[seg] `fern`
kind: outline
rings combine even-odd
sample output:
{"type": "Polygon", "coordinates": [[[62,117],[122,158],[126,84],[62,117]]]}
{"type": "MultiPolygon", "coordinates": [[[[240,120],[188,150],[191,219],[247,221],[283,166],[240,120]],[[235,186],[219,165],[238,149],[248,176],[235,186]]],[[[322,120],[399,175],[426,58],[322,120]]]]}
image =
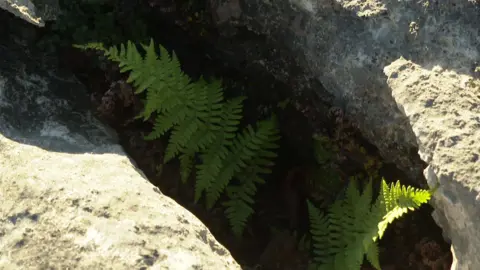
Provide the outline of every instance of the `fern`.
{"type": "Polygon", "coordinates": [[[120,72],[130,72],[127,82],[132,83],[138,94],[146,92],[145,108],[138,117],[147,120],[154,114],[155,118],[153,131],[144,138],[151,140],[159,138],[170,132],[164,158],[164,163],[179,157],[182,182],[186,182],[194,168],[196,168],[195,203],[205,194],[207,208],[212,208],[218,200],[223,192],[227,191],[226,215],[230,222],[233,232],[238,235],[242,233],[248,219],[253,213],[253,197],[256,193],[256,185],[265,183],[260,176],[270,173],[269,167],[273,165],[272,159],[276,157],[275,150],[279,146],[274,142],[279,139],[275,117],[257,123],[256,129],[250,126],[238,133],[238,127],[242,118],[243,96],[225,101],[220,81],[208,82],[202,78],[194,82],[181,71],[180,63],[175,53],[169,54],[164,47],[159,46],[160,55],[157,55],[153,39],[149,45],[141,45],[144,51],[144,56],[139,52],[136,45],[130,41],[117,47],[105,48],[100,42],[74,46],[81,49],[94,49],[102,51],[111,60],[119,63],[120,72]],[[232,185],[231,180],[235,178],[239,185],[232,185]],[[200,164],[195,163],[196,157],[200,158],[200,164]]]}
{"type": "Polygon", "coordinates": [[[223,204],[227,207],[226,215],[230,221],[233,232],[237,235],[241,234],[248,218],[254,211],[252,207],[254,202],[252,198],[256,193],[256,185],[266,183],[259,175],[272,173],[269,168],[274,165],[271,160],[277,156],[273,151],[279,146],[271,142],[279,139],[278,132],[275,125],[275,118],[272,119],[260,122],[256,131],[250,126],[241,134],[236,142],[234,153],[244,153],[240,155],[234,154],[237,159],[233,159],[235,164],[240,164],[240,171],[237,175],[238,185],[232,185],[227,188],[227,193],[229,200],[223,204]]]}
{"type": "Polygon", "coordinates": [[[409,210],[414,210],[423,204],[428,202],[433,191],[417,189],[400,185],[399,181],[394,184],[389,185],[382,179],[381,192],[376,200],[372,205],[372,181],[367,182],[361,194],[356,186],[356,182],[352,180],[348,185],[345,198],[336,200],[325,215],[319,211],[311,202],[307,201],[313,245],[313,252],[317,269],[342,270],[359,270],[365,257],[376,269],[380,269],[377,240],[382,238],[388,224],[399,218],[409,210]]]}

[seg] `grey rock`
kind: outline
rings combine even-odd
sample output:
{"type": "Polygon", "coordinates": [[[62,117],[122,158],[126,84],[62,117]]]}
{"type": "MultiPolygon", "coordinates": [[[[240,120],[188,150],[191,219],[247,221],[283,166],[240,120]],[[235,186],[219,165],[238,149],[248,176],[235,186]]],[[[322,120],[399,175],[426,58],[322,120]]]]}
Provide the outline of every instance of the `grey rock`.
{"type": "Polygon", "coordinates": [[[419,185],[427,187],[438,180],[442,186],[434,201],[436,222],[445,230],[445,236],[450,239],[456,258],[452,269],[480,269],[480,240],[478,191],[480,187],[478,158],[479,152],[479,90],[464,83],[480,77],[480,34],[479,23],[480,5],[478,1],[457,0],[435,1],[421,0],[417,1],[379,0],[362,1],[302,0],[210,0],[211,13],[228,45],[217,42],[228,55],[244,55],[248,64],[258,63],[269,73],[301,92],[315,91],[321,99],[341,106],[346,116],[357,125],[363,136],[376,146],[384,158],[404,171],[419,185]],[[410,61],[415,70],[397,70],[400,79],[387,78],[384,71],[390,75],[401,66],[408,69],[410,65],[397,63],[402,57],[410,61]],[[425,105],[416,100],[422,94],[422,102],[427,97],[440,103],[443,110],[436,107],[422,110],[425,105]],[[237,35],[244,37],[247,30],[257,39],[253,42],[230,42],[237,35]],[[433,72],[433,67],[441,67],[442,72],[433,72]],[[226,46],[238,46],[229,51],[226,46]],[[429,69],[432,73],[424,75],[429,69]]]}
{"type": "MultiPolygon", "coordinates": [[[[411,59],[420,64],[437,64],[468,71],[480,58],[478,51],[479,41],[478,28],[475,23],[478,18],[480,7],[472,1],[460,0],[442,1],[436,4],[429,1],[377,1],[287,0],[279,1],[257,0],[211,0],[212,13],[220,29],[225,29],[245,27],[255,33],[268,36],[271,50],[282,50],[283,54],[274,58],[296,60],[283,62],[265,55],[258,55],[256,59],[249,59],[250,62],[260,62],[279,79],[290,82],[299,81],[294,85],[299,91],[316,90],[319,96],[333,95],[334,102],[341,104],[347,117],[358,124],[363,135],[378,147],[383,157],[408,173],[413,178],[417,178],[424,168],[416,152],[416,137],[408,127],[408,119],[397,109],[383,73],[383,68],[401,56],[411,59]],[[291,65],[297,66],[298,72],[292,71],[291,65]],[[291,79],[291,73],[299,74],[291,79]],[[311,84],[317,80],[322,87],[317,84],[311,84]]],[[[249,44],[251,50],[258,48],[257,44],[249,44]]],[[[228,35],[231,40],[232,30],[229,30],[228,35]]]]}
{"type": "Polygon", "coordinates": [[[453,244],[452,251],[455,258],[452,269],[478,269],[480,265],[480,154],[480,80],[453,70],[447,70],[439,66],[426,68],[401,58],[385,68],[385,72],[388,77],[388,83],[392,90],[392,94],[397,102],[399,107],[410,120],[411,127],[416,135],[421,157],[429,164],[424,173],[430,187],[434,187],[439,183],[440,187],[435,194],[433,202],[435,207],[434,216],[436,221],[443,229],[445,236],[449,238],[453,244]]]}
{"type": "Polygon", "coordinates": [[[29,0],[0,0],[0,8],[5,10],[24,20],[37,26],[44,27],[44,20],[39,16],[37,14],[34,4],[29,0]]]}
{"type": "Polygon", "coordinates": [[[46,21],[52,21],[56,20],[61,11],[58,0],[36,0],[32,1],[28,0],[0,0],[0,8],[5,10],[26,21],[40,27],[44,27],[46,21]]]}
{"type": "Polygon", "coordinates": [[[0,269],[186,269],[241,269],[230,254],[213,236],[203,223],[191,213],[163,194],[147,180],[141,171],[137,170],[118,143],[114,133],[106,128],[91,115],[85,88],[73,77],[55,67],[46,55],[39,55],[12,42],[0,44],[0,258],[0,269]]]}
{"type": "Polygon", "coordinates": [[[55,21],[59,15],[59,14],[63,13],[60,7],[59,0],[32,0],[36,8],[36,9],[38,16],[42,18],[42,20],[46,22],[51,21],[55,21]]]}

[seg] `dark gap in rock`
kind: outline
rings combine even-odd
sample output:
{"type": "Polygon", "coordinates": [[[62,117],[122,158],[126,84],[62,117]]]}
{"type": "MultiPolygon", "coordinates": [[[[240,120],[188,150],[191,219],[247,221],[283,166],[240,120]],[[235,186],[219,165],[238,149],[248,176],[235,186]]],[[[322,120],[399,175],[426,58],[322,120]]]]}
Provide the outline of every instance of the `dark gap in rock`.
{"type": "MultiPolygon", "coordinates": [[[[294,75],[303,72],[291,62],[291,77],[282,82],[258,66],[253,65],[241,56],[233,55],[236,59],[229,61],[227,51],[217,51],[211,42],[216,38],[201,39],[170,22],[175,21],[174,13],[163,17],[157,15],[155,22],[150,24],[150,33],[155,40],[176,53],[181,61],[183,70],[193,78],[200,76],[222,78],[229,96],[243,94],[249,97],[245,104],[245,123],[251,123],[272,111],[278,114],[282,134],[281,147],[273,174],[266,179],[267,184],[260,187],[256,199],[256,213],[247,226],[244,237],[240,240],[233,237],[221,207],[208,212],[202,204],[193,204],[193,178],[185,185],[180,183],[177,162],[163,166],[161,177],[157,166],[163,161],[164,140],[144,141],[142,136],[150,131],[152,124],[139,121],[129,121],[138,113],[129,106],[118,106],[123,100],[112,99],[114,109],[106,115],[99,113],[100,104],[109,89],[127,87],[124,83],[126,76],[118,74],[118,68],[106,62],[99,63],[97,54],[90,52],[81,52],[70,47],[61,47],[58,52],[61,66],[74,72],[90,91],[93,108],[104,122],[118,131],[122,145],[154,185],[158,186],[164,194],[172,198],[199,217],[210,229],[217,239],[230,250],[232,254],[239,262],[249,266],[262,265],[264,269],[305,269],[307,255],[294,249],[297,240],[287,233],[280,238],[271,237],[270,228],[296,231],[301,235],[308,232],[308,218],[304,202],[309,194],[306,174],[314,165],[312,134],[317,132],[333,137],[338,135],[339,124],[326,113],[332,104],[325,103],[325,98],[319,98],[316,91],[296,93],[294,75]],[[279,109],[278,104],[288,98],[292,101],[283,109],[279,109]],[[326,107],[318,110],[317,104],[326,107]]],[[[392,266],[396,269],[427,269],[426,257],[440,260],[449,254],[449,246],[444,243],[439,229],[430,216],[432,208],[426,205],[419,211],[407,215],[389,228],[382,242],[381,265],[392,266]]],[[[376,148],[362,137],[353,127],[347,127],[340,136],[344,139],[338,141],[346,148],[349,142],[362,147],[376,160],[382,161],[376,148]]],[[[362,170],[364,156],[345,149],[346,161],[340,165],[340,172],[348,176],[362,170]]],[[[239,28],[235,38],[246,44],[268,45],[268,38],[251,32],[245,28],[239,28]]],[[[400,180],[404,183],[413,183],[393,164],[383,164],[378,173],[391,181],[400,180]]],[[[268,54],[258,47],[258,54],[268,54]]],[[[48,36],[48,27],[41,32],[48,36]]]]}

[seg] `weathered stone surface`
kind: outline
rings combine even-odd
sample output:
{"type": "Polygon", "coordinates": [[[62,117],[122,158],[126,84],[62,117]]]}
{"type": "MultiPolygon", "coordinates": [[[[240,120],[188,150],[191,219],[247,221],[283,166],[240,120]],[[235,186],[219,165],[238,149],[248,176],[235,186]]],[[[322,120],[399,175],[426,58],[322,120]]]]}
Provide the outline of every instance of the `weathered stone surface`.
{"type": "Polygon", "coordinates": [[[37,26],[41,27],[45,26],[45,22],[55,20],[60,12],[61,12],[58,0],[0,0],[0,8],[5,10],[24,20],[37,26]]]}
{"type": "Polygon", "coordinates": [[[44,20],[39,16],[37,14],[34,4],[29,0],[0,0],[0,8],[5,10],[26,21],[35,25],[43,27],[44,25],[44,20]]]}
{"type": "Polygon", "coordinates": [[[421,156],[429,165],[424,173],[429,185],[433,188],[438,182],[441,186],[434,196],[435,211],[433,216],[453,243],[452,251],[456,259],[456,263],[451,269],[477,269],[480,265],[480,140],[480,80],[475,80],[470,76],[436,66],[428,69],[405,59],[400,59],[385,68],[385,72],[388,77],[388,83],[392,90],[392,94],[397,102],[399,107],[409,119],[419,145],[419,152],[421,156]]]}
{"type": "MultiPolygon", "coordinates": [[[[347,116],[356,122],[365,136],[378,147],[384,157],[415,177],[423,170],[422,165],[411,158],[416,155],[416,138],[412,131],[407,128],[408,121],[396,107],[383,73],[383,68],[402,56],[422,65],[437,64],[450,68],[470,71],[474,64],[480,59],[477,21],[480,7],[471,1],[461,0],[442,1],[436,4],[431,1],[334,1],[328,0],[312,1],[216,0],[211,0],[212,12],[221,29],[228,29],[228,39],[235,38],[235,31],[227,27],[246,27],[250,30],[261,35],[266,35],[275,49],[288,48],[282,52],[289,55],[273,59],[263,55],[253,55],[249,62],[260,62],[280,80],[299,81],[295,86],[304,90],[313,87],[311,81],[315,79],[320,81],[324,89],[317,87],[319,91],[328,90],[342,106],[347,116]],[[296,78],[289,78],[291,71],[289,66],[282,66],[278,58],[294,58],[302,72],[296,72],[296,78]]],[[[248,49],[255,51],[251,43],[248,49]]]]}
{"type": "Polygon", "coordinates": [[[37,14],[38,16],[42,18],[43,21],[47,22],[56,20],[59,14],[62,12],[60,7],[59,0],[32,0],[36,8],[37,14]]]}
{"type": "Polygon", "coordinates": [[[478,143],[468,143],[478,140],[478,97],[478,88],[464,84],[480,74],[475,69],[480,61],[480,30],[478,23],[480,8],[478,1],[457,0],[435,1],[426,0],[412,1],[385,0],[381,1],[281,0],[277,1],[259,0],[208,0],[223,39],[216,39],[214,44],[225,60],[242,67],[260,67],[300,92],[315,90],[322,97],[342,108],[347,116],[358,125],[364,136],[379,148],[382,155],[415,178],[424,170],[421,158],[429,164],[425,174],[430,186],[439,180],[441,187],[435,198],[435,218],[445,231],[445,235],[452,240],[452,249],[457,256],[452,269],[480,269],[479,256],[475,249],[479,244],[478,212],[480,208],[477,197],[479,187],[478,174],[478,143]],[[430,99],[439,101],[430,107],[430,99]],[[462,93],[476,90],[472,95],[462,93]],[[451,89],[465,89],[455,92],[451,89]]]}
{"type": "Polygon", "coordinates": [[[286,82],[299,91],[317,91],[320,96],[334,95],[333,104],[340,104],[346,116],[356,123],[364,136],[377,147],[384,158],[394,163],[422,185],[425,180],[419,177],[424,169],[422,159],[430,165],[424,173],[431,183],[437,177],[442,186],[435,198],[435,218],[451,239],[456,258],[453,269],[480,269],[480,256],[476,250],[480,243],[480,229],[477,224],[480,207],[477,196],[480,185],[478,176],[479,132],[479,89],[466,86],[465,82],[479,76],[480,72],[475,69],[480,61],[480,28],[478,23],[480,5],[478,1],[457,0],[439,1],[408,1],[388,0],[380,1],[282,0],[278,1],[256,0],[209,0],[213,15],[226,42],[217,42],[218,46],[231,55],[246,56],[236,61],[260,64],[278,79],[286,82]],[[390,78],[388,82],[383,69],[388,66],[394,70],[400,66],[391,64],[402,57],[408,59],[416,70],[396,71],[400,79],[390,78]],[[428,97],[443,104],[431,107],[417,102],[416,97],[429,104],[428,97]],[[424,74],[436,66],[443,70],[424,74]],[[250,42],[244,41],[245,36],[252,37],[250,42]],[[229,50],[226,46],[237,46],[229,50]]]}
{"type": "Polygon", "coordinates": [[[121,147],[116,143],[115,134],[108,130],[89,113],[85,89],[75,79],[52,66],[47,66],[45,56],[35,57],[35,53],[17,45],[11,47],[0,43],[0,269],[203,269],[240,269],[228,251],[218,243],[209,231],[195,216],[161,193],[137,171],[121,147]]]}

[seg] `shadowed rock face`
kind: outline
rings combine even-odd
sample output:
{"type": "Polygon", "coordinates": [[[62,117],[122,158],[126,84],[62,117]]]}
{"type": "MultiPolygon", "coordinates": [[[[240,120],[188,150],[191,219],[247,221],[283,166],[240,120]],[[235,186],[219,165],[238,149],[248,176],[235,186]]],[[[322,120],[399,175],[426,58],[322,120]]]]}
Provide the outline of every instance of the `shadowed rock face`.
{"type": "MultiPolygon", "coordinates": [[[[279,80],[287,83],[299,92],[315,91],[322,100],[342,107],[346,116],[355,122],[365,137],[378,147],[383,157],[416,178],[424,169],[421,160],[429,164],[424,174],[431,188],[439,181],[440,188],[434,197],[435,218],[451,242],[455,257],[452,269],[480,269],[480,224],[479,218],[480,160],[479,120],[480,88],[478,67],[480,60],[480,27],[478,23],[480,4],[474,0],[418,1],[378,0],[364,1],[299,0],[209,0],[210,11],[222,36],[215,43],[216,49],[233,65],[259,68],[270,73],[279,80]]],[[[88,144],[100,139],[99,130],[92,128],[93,122],[89,122],[90,127],[81,130],[95,140],[83,140],[83,147],[98,149],[88,144]]],[[[26,124],[9,121],[7,132],[26,124]]],[[[54,147],[61,148],[62,142],[55,142],[54,147]]],[[[69,143],[70,149],[80,143],[69,143]]],[[[54,134],[66,134],[64,129],[54,134]]],[[[24,137],[31,133],[23,132],[24,137]]],[[[34,130],[41,130],[37,125],[34,130]]]]}
{"type": "MultiPolygon", "coordinates": [[[[0,263],[0,269],[211,269],[240,269],[228,251],[216,241],[207,228],[192,214],[164,195],[145,179],[144,175],[134,167],[122,148],[116,142],[115,134],[98,122],[89,112],[85,89],[71,76],[48,64],[48,56],[34,54],[16,43],[0,42],[0,263]]],[[[3,36],[2,41],[8,40],[3,36]]]]}
{"type": "Polygon", "coordinates": [[[248,52],[255,51],[249,46],[244,47],[250,62],[262,62],[265,67],[280,80],[296,82],[295,87],[301,91],[313,90],[309,82],[316,79],[323,87],[313,88],[321,96],[326,96],[325,92],[334,96],[334,102],[342,103],[346,115],[356,123],[365,137],[378,147],[383,157],[392,162],[415,178],[424,169],[419,157],[429,165],[423,174],[432,188],[439,181],[441,186],[434,199],[436,221],[444,230],[446,236],[451,239],[456,258],[452,269],[480,269],[480,205],[479,201],[480,179],[480,82],[476,79],[480,74],[475,69],[480,60],[480,29],[479,25],[480,7],[478,1],[404,1],[390,0],[376,1],[284,0],[276,1],[254,0],[211,0],[212,11],[220,29],[226,29],[224,35],[231,39],[235,39],[236,32],[243,27],[259,35],[265,35],[274,48],[283,50],[274,61],[248,52]],[[278,65],[278,59],[296,59],[284,65],[278,65]],[[289,69],[293,64],[301,70],[292,75],[289,69]]]}
{"type": "Polygon", "coordinates": [[[383,68],[402,56],[424,67],[437,65],[463,73],[471,73],[476,62],[480,60],[477,22],[480,6],[469,1],[442,1],[436,4],[428,1],[379,1],[284,0],[278,1],[252,0],[211,0],[213,17],[217,19],[218,27],[225,30],[231,40],[244,27],[260,35],[266,35],[271,47],[281,51],[274,59],[261,55],[256,55],[252,52],[261,49],[261,44],[254,48],[251,43],[244,46],[250,62],[260,62],[280,80],[296,82],[295,87],[300,91],[314,88],[320,96],[326,96],[325,91],[334,96],[334,103],[340,103],[345,110],[346,115],[357,123],[364,136],[376,145],[387,160],[394,162],[413,177],[417,177],[423,168],[419,160],[411,160],[416,155],[417,143],[415,135],[409,127],[408,119],[398,109],[383,72],[383,68]],[[300,70],[292,77],[290,65],[297,65],[300,70]],[[312,85],[311,81],[318,81],[323,87],[312,85]]]}
{"type": "Polygon", "coordinates": [[[386,0],[359,1],[303,0],[209,0],[213,15],[222,34],[229,43],[218,42],[216,46],[232,55],[245,55],[248,63],[259,63],[279,80],[290,82],[299,92],[316,91],[320,97],[333,96],[333,103],[341,104],[347,116],[355,123],[366,138],[375,145],[386,160],[393,162],[424,186],[426,180],[417,178],[424,169],[422,160],[429,165],[423,174],[432,188],[438,181],[441,186],[434,199],[435,218],[451,241],[456,258],[452,269],[480,269],[479,191],[480,187],[480,94],[479,69],[475,70],[480,64],[480,27],[478,23],[480,5],[478,1],[457,0],[441,1],[408,1],[386,0]],[[254,46],[242,40],[240,34],[244,29],[264,37],[267,42],[258,42],[254,46]],[[222,44],[237,44],[234,50],[222,44]],[[268,54],[255,53],[262,50],[272,52],[268,54]]]}

